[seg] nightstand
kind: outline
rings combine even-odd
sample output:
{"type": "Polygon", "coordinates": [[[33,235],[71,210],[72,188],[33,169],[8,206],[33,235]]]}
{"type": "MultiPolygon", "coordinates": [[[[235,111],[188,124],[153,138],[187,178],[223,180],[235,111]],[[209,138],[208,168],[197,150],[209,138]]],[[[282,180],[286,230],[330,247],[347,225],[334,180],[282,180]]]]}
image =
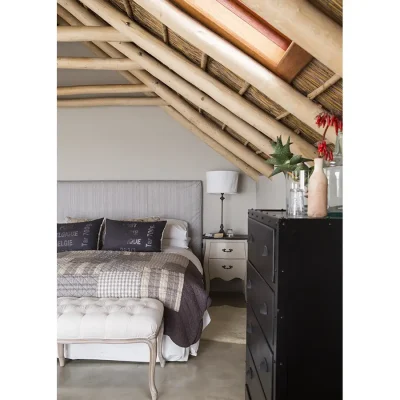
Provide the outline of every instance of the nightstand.
{"type": "Polygon", "coordinates": [[[210,288],[210,281],[215,278],[220,278],[226,281],[229,281],[235,278],[239,278],[243,280],[244,293],[246,297],[246,281],[247,259],[247,235],[239,235],[231,238],[227,237],[216,239],[203,237],[204,272],[205,273],[206,289],[209,294],[210,288]]]}

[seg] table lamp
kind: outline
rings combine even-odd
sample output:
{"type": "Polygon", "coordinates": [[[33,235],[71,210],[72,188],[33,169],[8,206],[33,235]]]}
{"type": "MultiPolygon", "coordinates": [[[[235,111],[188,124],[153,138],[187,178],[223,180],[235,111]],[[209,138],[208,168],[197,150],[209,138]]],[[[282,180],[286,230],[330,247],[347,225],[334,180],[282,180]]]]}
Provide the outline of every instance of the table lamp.
{"type": "Polygon", "coordinates": [[[220,201],[221,199],[221,222],[220,229],[219,233],[221,233],[225,236],[223,221],[223,200],[225,199],[224,194],[233,194],[237,193],[238,179],[239,174],[235,171],[208,171],[206,174],[207,189],[207,193],[214,194],[221,194],[220,201]]]}

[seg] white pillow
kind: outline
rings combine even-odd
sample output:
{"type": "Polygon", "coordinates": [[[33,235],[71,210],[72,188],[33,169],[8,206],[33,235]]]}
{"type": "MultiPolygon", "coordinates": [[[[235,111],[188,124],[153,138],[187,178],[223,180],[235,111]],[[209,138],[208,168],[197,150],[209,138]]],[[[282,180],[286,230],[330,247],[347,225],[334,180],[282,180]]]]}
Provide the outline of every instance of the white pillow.
{"type": "Polygon", "coordinates": [[[166,219],[167,223],[165,228],[164,231],[163,238],[168,239],[188,240],[188,224],[186,221],[174,219],[166,219]]]}
{"type": "Polygon", "coordinates": [[[167,239],[163,237],[162,242],[162,249],[164,249],[170,247],[176,247],[188,249],[189,248],[190,238],[186,239],[187,240],[173,239],[167,239]]]}

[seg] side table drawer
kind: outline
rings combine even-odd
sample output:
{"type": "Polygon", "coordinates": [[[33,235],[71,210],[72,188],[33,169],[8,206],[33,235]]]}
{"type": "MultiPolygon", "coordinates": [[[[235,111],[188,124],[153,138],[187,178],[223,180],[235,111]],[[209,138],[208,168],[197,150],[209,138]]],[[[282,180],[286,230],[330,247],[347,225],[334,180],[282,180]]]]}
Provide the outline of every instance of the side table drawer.
{"type": "Polygon", "coordinates": [[[244,242],[231,242],[227,241],[225,242],[219,241],[210,243],[210,251],[209,258],[220,258],[227,259],[225,258],[236,259],[246,259],[246,250],[245,246],[246,246],[244,242]]]}
{"type": "Polygon", "coordinates": [[[237,278],[244,280],[246,275],[246,260],[228,259],[209,259],[209,273],[210,279],[216,278],[220,278],[227,281],[237,278]]]}

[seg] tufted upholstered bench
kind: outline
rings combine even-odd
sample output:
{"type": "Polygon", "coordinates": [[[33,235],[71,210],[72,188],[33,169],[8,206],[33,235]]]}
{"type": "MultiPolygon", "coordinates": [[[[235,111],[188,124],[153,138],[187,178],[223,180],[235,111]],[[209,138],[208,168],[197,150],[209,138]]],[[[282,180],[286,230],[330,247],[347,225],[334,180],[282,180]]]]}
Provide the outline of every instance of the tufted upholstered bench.
{"type": "Polygon", "coordinates": [[[60,297],[57,304],[58,318],[57,331],[58,354],[60,366],[64,366],[65,360],[64,345],[78,343],[144,343],[148,344],[150,351],[149,376],[149,383],[152,400],[156,400],[158,395],[154,380],[155,372],[156,357],[158,353],[161,368],[166,364],[162,356],[163,314],[164,308],[162,303],[156,299],[144,298],[139,299],[131,298],[124,298],[60,297]]]}

